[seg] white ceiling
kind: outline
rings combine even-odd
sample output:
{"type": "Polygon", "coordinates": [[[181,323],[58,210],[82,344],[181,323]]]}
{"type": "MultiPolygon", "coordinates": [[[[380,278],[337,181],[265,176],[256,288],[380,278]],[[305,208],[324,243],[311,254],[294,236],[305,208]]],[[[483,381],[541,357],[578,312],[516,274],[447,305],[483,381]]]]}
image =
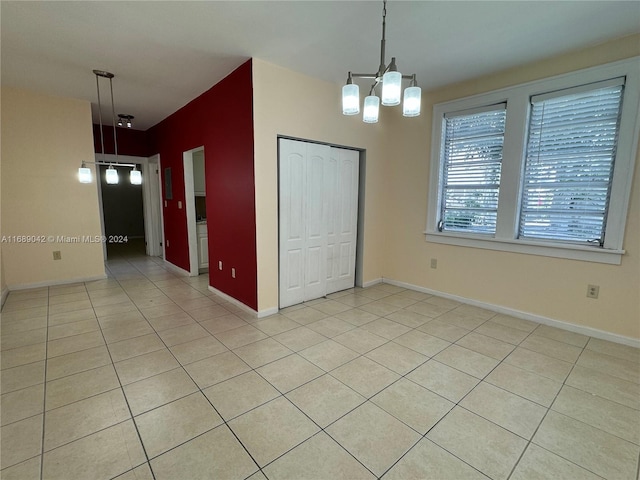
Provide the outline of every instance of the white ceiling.
{"type": "MultiPolygon", "coordinates": [[[[46,93],[89,100],[96,104],[94,68],[114,72],[114,92],[117,112],[135,115],[135,128],[147,129],[198,96],[252,56],[287,68],[336,83],[344,83],[347,71],[370,72],[378,69],[381,31],[382,1],[114,1],[1,1],[1,83],[46,93]]],[[[640,31],[640,1],[415,1],[388,0],[387,9],[387,62],[396,55],[399,70],[406,74],[417,73],[419,86],[428,90],[640,31]]]]}

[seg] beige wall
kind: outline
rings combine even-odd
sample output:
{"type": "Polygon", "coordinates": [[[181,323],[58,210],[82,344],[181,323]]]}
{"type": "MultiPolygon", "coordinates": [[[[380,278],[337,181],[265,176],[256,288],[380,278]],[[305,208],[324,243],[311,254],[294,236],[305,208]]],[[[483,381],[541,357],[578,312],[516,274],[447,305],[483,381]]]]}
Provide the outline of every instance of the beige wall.
{"type": "MultiPolygon", "coordinates": [[[[77,179],[77,170],[83,160],[90,161],[94,159],[90,104],[85,101],[47,96],[28,91],[2,87],[1,122],[2,142],[1,146],[2,166],[1,190],[2,222],[1,231],[4,236],[25,235],[64,236],[101,235],[96,183],[80,184],[77,179]]],[[[2,246],[4,280],[10,289],[28,285],[61,283],[104,276],[102,245],[98,243],[61,244],[57,243],[35,243],[21,244],[4,242],[2,246]],[[53,250],[61,250],[62,260],[53,261],[53,250]]]]}
{"type": "Polygon", "coordinates": [[[258,301],[259,311],[278,307],[278,228],[277,205],[277,135],[283,135],[323,142],[366,149],[366,187],[364,233],[364,261],[363,276],[365,282],[381,277],[385,251],[384,240],[385,224],[383,204],[386,200],[383,194],[385,189],[383,145],[386,133],[384,114],[379,125],[365,125],[360,116],[346,117],[341,114],[340,105],[341,86],[305,76],[254,58],[253,64],[256,206],[257,249],[258,269],[258,301]]]}
{"type": "Polygon", "coordinates": [[[528,313],[638,339],[640,335],[640,181],[640,162],[637,158],[624,244],[626,251],[620,266],[427,243],[423,234],[426,222],[432,108],[433,104],[596,65],[640,55],[640,35],[635,35],[577,52],[542,61],[423,94],[423,113],[418,122],[400,117],[393,123],[385,173],[389,189],[385,212],[387,243],[384,258],[383,273],[384,277],[467,298],[528,313]],[[587,283],[600,285],[599,300],[586,298],[587,283]],[[429,268],[430,258],[438,258],[437,270],[429,268]]]}

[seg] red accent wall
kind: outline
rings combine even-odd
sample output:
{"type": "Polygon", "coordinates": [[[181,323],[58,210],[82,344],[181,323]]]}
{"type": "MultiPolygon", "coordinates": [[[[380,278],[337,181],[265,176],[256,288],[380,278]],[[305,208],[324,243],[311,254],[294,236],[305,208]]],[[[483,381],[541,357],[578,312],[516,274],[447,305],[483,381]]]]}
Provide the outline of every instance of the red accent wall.
{"type": "Polygon", "coordinates": [[[182,152],[204,146],[206,188],[206,202],[210,266],[209,281],[210,285],[257,310],[257,279],[253,117],[252,64],[249,60],[207,91],[148,131],[153,153],[159,153],[164,187],[165,168],[171,168],[173,197],[163,209],[167,260],[188,271],[189,261],[182,152]],[[236,279],[231,276],[231,267],[236,268],[236,279]],[[218,270],[218,261],[223,261],[224,270],[218,270]],[[183,209],[178,209],[178,201],[182,201],[183,209]]]}
{"type": "MultiPolygon", "coordinates": [[[[117,127],[118,153],[121,155],[125,155],[145,157],[149,157],[155,153],[149,140],[149,135],[146,131],[117,127]]],[[[113,137],[113,126],[103,125],[104,145],[104,150],[106,154],[114,154],[115,152],[113,137]]],[[[96,124],[93,125],[94,143],[94,151],[99,154],[102,150],[100,134],[100,126],[96,124]]]]}

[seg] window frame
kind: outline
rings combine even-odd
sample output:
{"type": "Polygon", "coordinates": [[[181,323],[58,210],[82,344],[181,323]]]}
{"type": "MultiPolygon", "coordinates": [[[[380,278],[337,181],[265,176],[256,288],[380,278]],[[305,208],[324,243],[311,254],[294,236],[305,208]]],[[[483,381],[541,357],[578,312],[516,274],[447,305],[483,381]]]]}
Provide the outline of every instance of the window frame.
{"type": "Polygon", "coordinates": [[[640,126],[637,115],[640,108],[640,57],[633,57],[625,60],[589,68],[434,105],[433,113],[430,171],[427,216],[426,241],[437,243],[613,264],[620,264],[623,253],[623,242],[637,151],[640,126]],[[605,243],[602,247],[543,240],[519,239],[518,235],[524,166],[528,138],[530,103],[533,96],[607,80],[616,77],[625,77],[625,87],[620,118],[620,126],[606,229],[605,243]],[[445,115],[461,111],[484,107],[506,101],[506,119],[502,169],[498,205],[497,227],[494,235],[438,231],[442,181],[445,115]]]}

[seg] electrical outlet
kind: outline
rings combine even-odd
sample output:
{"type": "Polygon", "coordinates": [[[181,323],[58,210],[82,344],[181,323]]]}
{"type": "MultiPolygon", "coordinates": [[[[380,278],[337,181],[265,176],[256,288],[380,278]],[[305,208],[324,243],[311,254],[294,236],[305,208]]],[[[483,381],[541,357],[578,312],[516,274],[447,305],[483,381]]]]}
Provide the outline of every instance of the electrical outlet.
{"type": "Polygon", "coordinates": [[[218,263],[218,267],[221,272],[223,269],[223,264],[221,260],[218,263]]]}
{"type": "Polygon", "coordinates": [[[586,296],[589,298],[597,299],[599,294],[599,286],[597,285],[588,285],[587,292],[586,296]]]}
{"type": "Polygon", "coordinates": [[[231,270],[232,278],[236,278],[236,273],[235,268],[232,268],[231,270]]]}
{"type": "Polygon", "coordinates": [[[430,261],[430,268],[435,269],[437,268],[437,260],[436,258],[432,258],[430,261]]]}
{"type": "Polygon", "coordinates": [[[61,260],[61,251],[53,251],[53,260],[61,260]]]}

